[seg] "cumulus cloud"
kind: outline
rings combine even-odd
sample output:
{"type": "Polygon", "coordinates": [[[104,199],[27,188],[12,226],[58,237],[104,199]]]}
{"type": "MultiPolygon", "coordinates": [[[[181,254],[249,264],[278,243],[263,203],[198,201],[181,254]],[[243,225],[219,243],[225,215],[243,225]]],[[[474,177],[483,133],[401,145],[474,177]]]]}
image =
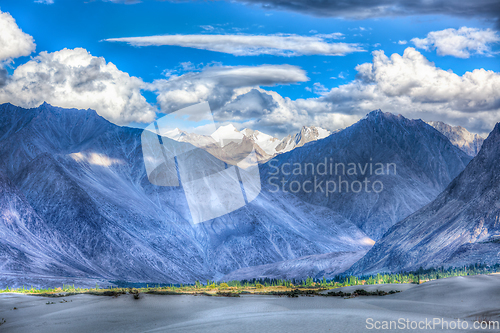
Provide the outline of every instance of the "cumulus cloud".
{"type": "Polygon", "coordinates": [[[8,78],[8,73],[6,69],[0,67],[0,88],[1,88],[7,84],[8,78]]]}
{"type": "Polygon", "coordinates": [[[262,118],[269,114],[278,107],[278,103],[273,98],[273,97],[264,90],[259,90],[253,87],[250,91],[240,94],[237,92],[233,93],[233,98],[226,104],[216,111],[216,116],[219,121],[224,121],[228,120],[237,121],[245,121],[252,118],[262,118]]]}
{"type": "Polygon", "coordinates": [[[497,32],[489,29],[484,30],[476,28],[463,27],[457,30],[452,28],[439,31],[434,31],[429,33],[425,39],[414,38],[411,40],[416,47],[429,51],[429,50],[436,49],[437,54],[443,56],[448,55],[460,58],[469,58],[471,54],[491,55],[491,44],[500,42],[500,37],[497,32]]]}
{"type": "Polygon", "coordinates": [[[248,119],[244,121],[244,115],[238,120],[243,122],[241,126],[259,130],[279,138],[298,131],[305,125],[310,126],[317,126],[333,130],[347,127],[360,119],[359,115],[355,113],[351,114],[337,112],[333,104],[321,98],[300,99],[292,100],[288,97],[284,97],[274,91],[267,91],[257,87],[258,92],[272,97],[274,105],[255,118],[248,119]]]}
{"type": "MultiPolygon", "coordinates": [[[[0,12],[0,64],[3,62],[10,63],[15,58],[29,55],[35,50],[36,46],[34,42],[33,37],[23,32],[18,26],[14,18],[7,12],[0,12]]],[[[0,86],[1,84],[1,73],[0,75],[0,86]]]]}
{"type": "Polygon", "coordinates": [[[117,124],[125,124],[133,121],[138,122],[151,122],[155,117],[155,110],[145,99],[141,94],[141,90],[145,88],[145,83],[140,79],[121,71],[113,64],[100,57],[95,57],[82,48],[66,49],[51,53],[43,52],[31,60],[15,69],[13,75],[7,79],[7,83],[0,89],[0,102],[8,102],[25,107],[35,107],[44,101],[62,107],[90,108],[96,110],[100,115],[117,124]]]}
{"type": "Polygon", "coordinates": [[[500,74],[489,70],[479,69],[464,74],[460,76],[450,71],[446,71],[437,67],[414,48],[407,48],[402,56],[398,54],[394,54],[388,57],[381,51],[373,51],[373,63],[365,63],[357,66],[357,78],[352,82],[332,89],[317,101],[333,105],[332,112],[347,114],[357,114],[361,115],[372,110],[381,108],[383,110],[425,120],[437,119],[454,124],[460,124],[472,131],[483,134],[489,132],[495,123],[500,120],[500,74]]]}
{"type": "Polygon", "coordinates": [[[259,66],[208,66],[199,72],[192,72],[179,76],[172,76],[167,79],[156,80],[150,85],[150,89],[158,93],[157,102],[160,106],[162,112],[169,113],[186,106],[204,101],[209,101],[212,110],[216,110],[221,108],[234,98],[235,93],[239,88],[263,86],[270,86],[278,84],[288,84],[307,81],[308,79],[305,71],[296,66],[286,65],[263,65],[259,66]]]}
{"type": "MultiPolygon", "coordinates": [[[[264,132],[279,136],[296,131],[303,125],[314,125],[333,130],[351,125],[372,110],[379,109],[412,118],[427,120],[439,120],[455,125],[461,125],[472,131],[486,136],[496,122],[500,121],[500,73],[483,69],[479,69],[459,75],[439,68],[425,58],[420,52],[410,47],[405,50],[403,55],[393,54],[389,57],[382,51],[374,51],[372,62],[358,65],[356,79],[327,91],[321,84],[314,85],[321,97],[292,100],[275,92],[256,88],[262,95],[273,97],[260,105],[265,105],[265,111],[258,113],[238,113],[238,121],[244,122],[243,126],[258,129],[264,132]]],[[[235,97],[220,109],[229,108],[231,103],[250,98],[257,102],[261,97],[254,92],[251,97],[248,89],[234,90],[235,97]]]]}
{"type": "Polygon", "coordinates": [[[37,3],[46,4],[53,4],[54,2],[54,0],[36,0],[33,2],[37,3]]]}
{"type": "Polygon", "coordinates": [[[311,36],[285,35],[192,35],[171,35],[117,38],[105,39],[109,42],[124,42],[136,47],[170,45],[193,48],[225,53],[240,56],[253,56],[265,54],[279,56],[319,55],[340,56],[355,52],[365,51],[358,44],[348,43],[333,43],[328,40],[340,38],[343,35],[334,33],[311,36]]]}
{"type": "Polygon", "coordinates": [[[283,67],[274,74],[275,66],[243,68],[224,67],[206,68],[201,72],[188,74],[154,83],[158,85],[158,101],[164,112],[169,112],[194,103],[208,100],[218,121],[239,121],[242,127],[248,127],[280,137],[299,130],[303,125],[316,125],[333,131],[351,125],[372,110],[379,109],[413,118],[427,120],[440,120],[455,125],[461,125],[472,131],[483,135],[488,133],[496,122],[500,121],[500,73],[479,69],[460,75],[440,69],[413,48],[409,47],[404,51],[403,55],[393,54],[389,57],[382,51],[374,51],[372,62],[358,65],[356,78],[346,84],[330,89],[317,82],[313,85],[314,91],[321,96],[314,98],[293,100],[267,88],[259,87],[265,84],[302,82],[307,80],[304,72],[292,66],[282,72],[283,67]],[[245,78],[240,75],[242,70],[256,73],[245,78]],[[265,74],[270,75],[271,79],[261,76],[265,74]],[[218,75],[225,72],[227,76],[218,75]]]}

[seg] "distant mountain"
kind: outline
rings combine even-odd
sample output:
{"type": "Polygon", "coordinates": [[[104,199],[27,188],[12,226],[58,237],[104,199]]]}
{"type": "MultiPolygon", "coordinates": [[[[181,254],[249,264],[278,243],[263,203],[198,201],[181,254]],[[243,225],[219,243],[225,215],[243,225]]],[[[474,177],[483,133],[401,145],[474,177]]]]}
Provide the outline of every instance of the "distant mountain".
{"type": "Polygon", "coordinates": [[[371,238],[377,240],[393,225],[430,202],[462,171],[472,158],[456,147],[444,136],[432,127],[420,120],[411,120],[399,115],[395,115],[378,110],[370,113],[363,119],[351,126],[324,139],[308,143],[289,152],[275,156],[272,160],[263,165],[262,172],[263,185],[270,190],[285,190],[291,192],[304,201],[330,208],[358,226],[371,238]],[[327,195],[326,186],[327,181],[332,182],[329,189],[336,189],[327,195]]]}
{"type": "Polygon", "coordinates": [[[438,121],[426,122],[444,135],[456,146],[466,153],[471,156],[476,156],[480,149],[484,141],[482,137],[477,134],[473,134],[469,132],[464,128],[460,126],[451,126],[442,122],[438,121]]]}
{"type": "Polygon", "coordinates": [[[303,126],[300,132],[293,135],[289,135],[281,140],[281,142],[277,145],[275,149],[277,153],[284,153],[292,150],[295,148],[300,147],[309,142],[310,142],[322,139],[330,135],[331,133],[330,131],[323,129],[319,127],[309,126],[303,126]]]}
{"type": "Polygon", "coordinates": [[[241,132],[244,136],[248,138],[266,152],[269,156],[273,156],[276,152],[276,147],[282,142],[277,138],[273,137],[269,135],[256,130],[245,128],[241,132]]]}
{"type": "Polygon", "coordinates": [[[233,142],[233,149],[239,149],[235,146],[245,145],[247,140],[252,144],[256,152],[259,163],[267,161],[275,155],[289,151],[306,143],[320,139],[330,135],[331,132],[318,127],[308,127],[304,126],[299,133],[288,136],[281,140],[259,131],[246,128],[240,131],[232,124],[228,124],[219,127],[216,131],[209,136],[200,135],[186,132],[177,128],[164,133],[165,136],[177,141],[190,143],[198,147],[211,151],[211,145],[221,144],[223,149],[233,142]]]}
{"type": "Polygon", "coordinates": [[[458,266],[480,263],[492,264],[500,262],[500,123],[498,123],[483,144],[478,154],[469,164],[434,201],[392,227],[359,262],[357,262],[348,272],[355,274],[389,271],[417,270],[419,267],[458,266]]]}
{"type": "MultiPolygon", "coordinates": [[[[148,281],[182,283],[219,278],[239,268],[267,264],[316,254],[349,251],[365,251],[372,246],[372,241],[357,227],[330,209],[306,203],[291,194],[262,192],[253,202],[238,210],[210,221],[195,225],[191,225],[188,205],[182,187],[159,187],[151,184],[146,175],[141,146],[141,130],[113,125],[90,110],[62,109],[45,104],[33,109],[24,109],[3,103],[0,108],[0,189],[9,195],[2,195],[0,215],[0,244],[2,263],[0,273],[10,274],[102,278],[109,280],[148,281]]],[[[172,145],[189,145],[181,140],[172,145]]],[[[180,132],[171,135],[185,135],[180,132]]]]}
{"type": "Polygon", "coordinates": [[[239,143],[245,136],[245,135],[235,128],[233,124],[229,124],[224,126],[220,126],[215,132],[211,134],[211,136],[216,142],[220,142],[222,146],[225,146],[231,142],[237,142],[239,143]]]}

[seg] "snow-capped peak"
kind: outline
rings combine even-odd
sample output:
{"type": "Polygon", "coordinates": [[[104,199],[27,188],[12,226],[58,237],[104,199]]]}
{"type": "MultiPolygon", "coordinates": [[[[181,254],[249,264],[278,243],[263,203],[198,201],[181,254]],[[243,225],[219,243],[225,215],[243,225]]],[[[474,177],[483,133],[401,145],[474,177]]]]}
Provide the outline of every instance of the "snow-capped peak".
{"type": "Polygon", "coordinates": [[[245,136],[261,148],[267,155],[273,156],[276,152],[276,146],[280,144],[280,140],[270,135],[261,132],[257,130],[254,130],[246,128],[241,131],[245,136]]]}
{"type": "Polygon", "coordinates": [[[162,133],[161,134],[161,135],[172,139],[177,141],[181,141],[181,137],[186,134],[178,128],[174,128],[176,129],[166,131],[162,133]]]}
{"type": "Polygon", "coordinates": [[[214,140],[220,143],[222,147],[230,143],[230,142],[234,142],[239,143],[244,137],[244,136],[234,125],[230,124],[222,126],[220,126],[211,136],[214,140]]]}

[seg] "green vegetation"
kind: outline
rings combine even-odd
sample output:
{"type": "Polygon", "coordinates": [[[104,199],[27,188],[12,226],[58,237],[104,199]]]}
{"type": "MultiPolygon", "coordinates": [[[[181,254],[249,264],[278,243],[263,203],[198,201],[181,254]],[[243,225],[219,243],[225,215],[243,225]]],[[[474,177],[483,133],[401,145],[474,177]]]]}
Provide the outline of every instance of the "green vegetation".
{"type": "MultiPolygon", "coordinates": [[[[412,272],[396,274],[381,274],[357,277],[340,275],[328,280],[324,276],[321,280],[309,277],[305,280],[263,279],[218,282],[208,280],[205,285],[198,281],[191,285],[172,285],[158,284],[152,287],[148,284],[128,283],[121,281],[116,284],[129,285],[129,287],[115,287],[101,288],[96,284],[95,288],[77,288],[73,285],[64,285],[58,288],[36,289],[32,285],[29,289],[25,287],[13,289],[8,287],[0,291],[0,293],[20,293],[52,297],[60,297],[78,294],[89,294],[115,297],[126,294],[132,295],[136,299],[140,299],[140,294],[176,295],[181,294],[188,294],[214,296],[236,297],[242,294],[259,294],[282,295],[293,297],[300,295],[312,295],[319,291],[347,286],[363,285],[411,283],[419,284],[432,280],[456,276],[468,276],[500,272],[500,263],[492,266],[478,264],[456,268],[445,268],[422,269],[412,272]]],[[[330,292],[330,296],[344,296],[339,293],[330,292]]],[[[363,295],[360,291],[357,295],[363,295]]]]}

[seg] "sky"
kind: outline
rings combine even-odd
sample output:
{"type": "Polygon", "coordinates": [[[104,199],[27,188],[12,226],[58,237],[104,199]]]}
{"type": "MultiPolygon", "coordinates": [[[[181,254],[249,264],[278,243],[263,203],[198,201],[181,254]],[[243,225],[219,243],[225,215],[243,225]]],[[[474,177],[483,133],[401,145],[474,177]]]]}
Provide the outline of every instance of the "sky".
{"type": "Polygon", "coordinates": [[[207,101],[218,124],[232,123],[238,128],[253,128],[280,138],[300,130],[302,126],[319,126],[333,131],[353,124],[369,112],[376,109],[426,121],[443,121],[485,136],[500,119],[500,5],[498,1],[480,0],[475,2],[426,0],[412,3],[394,0],[376,0],[353,2],[328,0],[287,2],[274,0],[220,1],[157,1],[3,0],[0,4],[0,103],[10,103],[24,107],[36,107],[45,101],[53,105],[69,108],[93,109],[114,124],[144,127],[156,119],[187,106],[207,101]]]}

